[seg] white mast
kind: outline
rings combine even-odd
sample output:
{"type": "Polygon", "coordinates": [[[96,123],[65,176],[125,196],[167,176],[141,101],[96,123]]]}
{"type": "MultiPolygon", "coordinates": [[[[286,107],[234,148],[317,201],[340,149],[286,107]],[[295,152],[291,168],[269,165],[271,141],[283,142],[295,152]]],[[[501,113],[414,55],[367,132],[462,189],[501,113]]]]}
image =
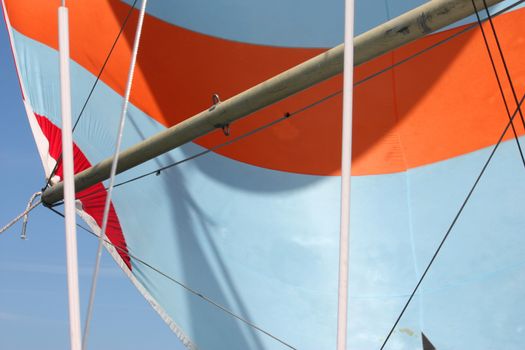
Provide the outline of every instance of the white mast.
{"type": "Polygon", "coordinates": [[[345,5],[345,39],[344,62],[343,105],[342,155],[341,162],[341,210],[340,233],[339,276],[338,303],[337,346],[337,350],[346,350],[347,332],[348,283],[349,244],[350,216],[350,195],[351,173],[352,141],[353,72],[354,66],[354,47],[353,43],[354,31],[354,0],[346,0],[345,5]]]}
{"type": "Polygon", "coordinates": [[[78,273],[76,229],[74,167],[73,166],[73,148],[71,114],[70,78],[69,63],[69,42],[68,19],[68,11],[65,5],[65,0],[62,0],[62,6],[58,9],[59,24],[59,44],[60,66],[61,99],[62,131],[63,172],[65,212],[66,252],[67,266],[67,276],[69,307],[70,337],[71,350],[81,350],[81,345],[80,317],[79,298],[78,273]]]}

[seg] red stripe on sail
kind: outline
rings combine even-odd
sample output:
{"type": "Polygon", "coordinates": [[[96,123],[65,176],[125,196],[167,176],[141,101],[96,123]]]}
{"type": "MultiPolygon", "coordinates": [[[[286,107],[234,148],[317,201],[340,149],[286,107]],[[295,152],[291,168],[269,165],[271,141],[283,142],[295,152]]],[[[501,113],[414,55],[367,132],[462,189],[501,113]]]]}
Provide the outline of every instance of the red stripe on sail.
{"type": "MultiPolygon", "coordinates": [[[[107,193],[102,183],[97,184],[76,194],[78,199],[79,197],[82,204],[83,210],[95,220],[100,228],[102,225],[103,214],[107,193]]],[[[126,243],[117,214],[111,202],[110,207],[106,235],[110,242],[116,247],[120,257],[131,271],[131,265],[126,243]]],[[[55,125],[45,117],[35,114],[38,123],[44,134],[49,142],[49,153],[55,160],[59,158],[62,152],[61,129],[55,125]]],[[[74,162],[74,171],[76,174],[92,166],[83,153],[76,144],[73,144],[74,162]]],[[[62,178],[63,174],[62,162],[61,161],[56,171],[56,175],[62,178]]]]}

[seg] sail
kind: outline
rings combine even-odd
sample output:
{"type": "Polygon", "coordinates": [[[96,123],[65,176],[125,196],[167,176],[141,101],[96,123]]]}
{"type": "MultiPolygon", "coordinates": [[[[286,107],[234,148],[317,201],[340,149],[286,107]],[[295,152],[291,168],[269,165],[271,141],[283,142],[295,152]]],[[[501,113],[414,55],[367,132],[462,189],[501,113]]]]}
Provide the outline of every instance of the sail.
{"type": "MultiPolygon", "coordinates": [[[[189,349],[327,349],[335,347],[339,223],[342,78],[338,76],[178,148],[118,176],[110,213],[107,250],[160,316],[189,349]]],[[[472,17],[355,68],[350,260],[349,349],[378,349],[381,345],[509,121],[479,28],[472,17]]],[[[152,1],[148,3],[123,141],[123,150],[208,108],[230,97],[343,42],[343,1],[224,0],[152,1]]],[[[522,348],[524,279],[520,204],[525,190],[522,161],[510,128],[423,283],[386,346],[390,349],[522,348]]],[[[70,17],[72,100],[73,117],[81,115],[74,132],[76,173],[112,156],[138,15],[131,0],[68,1],[70,17]]],[[[57,19],[57,1],[2,0],[27,112],[46,175],[60,181],[61,147],[57,19]]],[[[523,24],[525,12],[517,5],[493,19],[519,99],[525,87],[523,24]]],[[[356,34],[362,33],[425,2],[417,0],[361,1],[356,2],[356,34]]],[[[78,193],[78,214],[99,234],[107,184],[101,183],[78,193]]],[[[503,89],[511,112],[517,107],[505,79],[503,89]]],[[[516,118],[515,131],[523,136],[525,126],[516,118]]],[[[495,66],[504,80],[504,68],[499,60],[495,66]]],[[[491,36],[489,44],[495,54],[498,50],[491,36]]],[[[514,3],[507,0],[492,13],[514,3]]]]}

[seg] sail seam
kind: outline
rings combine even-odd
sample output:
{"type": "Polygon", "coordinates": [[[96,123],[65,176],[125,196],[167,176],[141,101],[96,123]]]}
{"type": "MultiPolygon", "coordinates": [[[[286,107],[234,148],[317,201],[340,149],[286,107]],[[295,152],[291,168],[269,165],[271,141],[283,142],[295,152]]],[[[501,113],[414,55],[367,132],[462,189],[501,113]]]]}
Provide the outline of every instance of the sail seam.
{"type": "Polygon", "coordinates": [[[485,162],[481,170],[455,216],[441,241],[416,285],[411,293],[409,298],[405,304],[385,339],[379,350],[383,350],[405,312],[416,293],[434,262],[462,213],[485,172],[493,157],[503,140],[515,117],[518,113],[519,109],[525,100],[525,93],[519,102],[519,103],[513,114],[500,136],[497,142],[494,146],[488,158],[485,162]]]}

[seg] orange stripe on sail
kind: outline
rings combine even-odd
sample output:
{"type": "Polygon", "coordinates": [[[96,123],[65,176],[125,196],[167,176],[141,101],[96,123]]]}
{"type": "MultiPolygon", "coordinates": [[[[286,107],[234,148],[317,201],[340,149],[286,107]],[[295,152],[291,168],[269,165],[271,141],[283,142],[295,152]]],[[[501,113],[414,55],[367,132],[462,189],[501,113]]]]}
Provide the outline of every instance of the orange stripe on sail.
{"type": "MultiPolygon", "coordinates": [[[[354,154],[353,175],[392,173],[461,155],[489,146],[495,142],[507,119],[488,60],[479,31],[474,30],[355,88],[354,154]]],[[[278,48],[228,41],[192,32],[147,15],[131,99],[133,104],[165,126],[171,126],[209,107],[212,94],[217,93],[224,100],[323,51],[319,49],[278,48]]],[[[325,175],[339,175],[340,152],[341,98],[335,98],[267,130],[218,151],[225,156],[247,163],[271,169],[308,174],[325,175]]],[[[70,2],[71,44],[72,59],[96,76],[130,6],[118,1],[70,2]]],[[[57,45],[56,11],[59,1],[5,0],[9,17],[14,28],[23,34],[56,49],[57,45]]],[[[341,88],[341,77],[336,77],[232,125],[232,136],[238,135],[304,106],[341,88]]],[[[522,36],[525,10],[517,10],[497,18],[496,23],[519,93],[523,93],[525,69],[519,60],[525,55],[525,40],[522,36]]],[[[123,94],[137,15],[136,11],[126,28],[124,39],[117,47],[102,77],[103,81],[118,93],[123,94]]],[[[450,35],[455,29],[424,38],[357,68],[355,76],[358,80],[385,67],[450,35]]],[[[195,142],[205,147],[211,147],[227,139],[220,131],[199,139],[195,142]]]]}

